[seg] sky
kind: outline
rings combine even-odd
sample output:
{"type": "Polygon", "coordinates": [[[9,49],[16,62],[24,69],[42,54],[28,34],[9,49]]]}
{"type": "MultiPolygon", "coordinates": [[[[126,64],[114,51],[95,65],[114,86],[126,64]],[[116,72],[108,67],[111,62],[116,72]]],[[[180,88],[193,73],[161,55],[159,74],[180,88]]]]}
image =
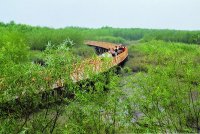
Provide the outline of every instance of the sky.
{"type": "Polygon", "coordinates": [[[0,22],[9,22],[13,20],[17,23],[27,24],[35,26],[45,26],[57,28],[65,27],[70,26],[74,26],[96,28],[106,26],[126,28],[143,28],[166,29],[195,30],[200,30],[200,0],[0,0],[0,22]]]}

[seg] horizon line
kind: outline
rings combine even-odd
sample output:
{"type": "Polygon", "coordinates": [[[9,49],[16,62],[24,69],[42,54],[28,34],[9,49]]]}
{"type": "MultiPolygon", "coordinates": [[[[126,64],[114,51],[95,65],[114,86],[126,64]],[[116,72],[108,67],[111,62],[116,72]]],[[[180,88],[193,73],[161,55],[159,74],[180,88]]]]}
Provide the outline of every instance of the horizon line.
{"type": "Polygon", "coordinates": [[[72,27],[76,28],[80,28],[95,29],[111,28],[116,29],[137,29],[152,30],[164,30],[179,31],[199,31],[200,33],[200,29],[184,29],[168,28],[160,28],[150,27],[152,28],[148,27],[138,27],[140,26],[134,27],[118,27],[106,25],[98,26],[94,27],[86,26],[74,26],[76,25],[72,26],[74,25],[58,26],[59,27],[44,25],[38,25],[23,23],[17,22],[13,20],[12,20],[8,22],[6,22],[0,21],[0,23],[2,23],[6,25],[13,24],[11,23],[18,25],[25,25],[33,27],[49,28],[52,29],[60,29],[71,28],[69,27],[74,28],[72,27]]]}

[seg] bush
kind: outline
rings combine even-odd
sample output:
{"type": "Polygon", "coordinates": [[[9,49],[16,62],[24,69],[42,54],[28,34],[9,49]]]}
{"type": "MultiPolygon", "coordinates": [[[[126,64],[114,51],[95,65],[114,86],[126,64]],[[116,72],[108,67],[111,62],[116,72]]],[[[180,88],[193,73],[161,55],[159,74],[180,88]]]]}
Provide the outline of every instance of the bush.
{"type": "Polygon", "coordinates": [[[138,124],[140,124],[140,130],[143,130],[143,125],[147,126],[150,132],[164,132],[168,131],[172,133],[177,132],[198,132],[200,122],[199,121],[199,108],[200,104],[199,89],[200,85],[199,84],[200,79],[199,78],[198,73],[200,70],[200,62],[197,62],[199,58],[200,54],[200,48],[196,45],[190,45],[179,43],[168,43],[161,41],[152,41],[137,46],[133,49],[143,54],[143,64],[148,70],[148,72],[141,72],[132,77],[131,86],[134,90],[131,101],[134,102],[134,109],[144,115],[138,120],[138,124]]]}

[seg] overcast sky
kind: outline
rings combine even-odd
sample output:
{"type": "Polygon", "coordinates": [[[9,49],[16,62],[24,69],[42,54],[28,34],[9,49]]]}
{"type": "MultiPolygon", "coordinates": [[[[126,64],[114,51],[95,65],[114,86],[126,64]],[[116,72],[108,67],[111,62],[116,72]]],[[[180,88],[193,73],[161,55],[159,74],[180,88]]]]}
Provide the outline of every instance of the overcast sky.
{"type": "Polygon", "coordinates": [[[97,28],[95,27],[110,26],[115,27],[138,28],[162,28],[175,29],[200,30],[200,0],[0,0],[0,21],[7,22],[13,20],[17,23],[21,23],[33,25],[46,26],[58,28],[61,27],[71,26],[92,27],[97,28]]]}

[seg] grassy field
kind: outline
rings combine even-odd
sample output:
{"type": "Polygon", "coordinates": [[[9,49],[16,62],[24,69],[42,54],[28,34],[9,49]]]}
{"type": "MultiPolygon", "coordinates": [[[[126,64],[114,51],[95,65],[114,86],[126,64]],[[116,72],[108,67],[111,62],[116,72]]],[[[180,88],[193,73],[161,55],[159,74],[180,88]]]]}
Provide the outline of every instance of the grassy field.
{"type": "Polygon", "coordinates": [[[53,29],[45,27],[34,27],[25,25],[9,23],[9,24],[0,23],[0,64],[0,133],[105,133],[190,133],[199,132],[200,128],[200,80],[199,76],[200,68],[200,50],[199,46],[200,42],[200,31],[195,31],[156,30],[140,29],[124,29],[105,27],[99,29],[95,29],[71,27],[62,29],[53,29]],[[118,43],[122,43],[128,46],[129,50],[129,58],[124,67],[119,72],[114,69],[78,84],[74,85],[69,77],[74,63],[79,63],[87,58],[96,56],[94,49],[83,44],[83,40],[97,40],[118,43]],[[68,83],[62,91],[51,92],[51,86],[57,79],[64,79],[68,83]],[[40,65],[43,61],[45,65],[40,65]],[[42,95],[37,94],[42,93],[42,95]]]}

